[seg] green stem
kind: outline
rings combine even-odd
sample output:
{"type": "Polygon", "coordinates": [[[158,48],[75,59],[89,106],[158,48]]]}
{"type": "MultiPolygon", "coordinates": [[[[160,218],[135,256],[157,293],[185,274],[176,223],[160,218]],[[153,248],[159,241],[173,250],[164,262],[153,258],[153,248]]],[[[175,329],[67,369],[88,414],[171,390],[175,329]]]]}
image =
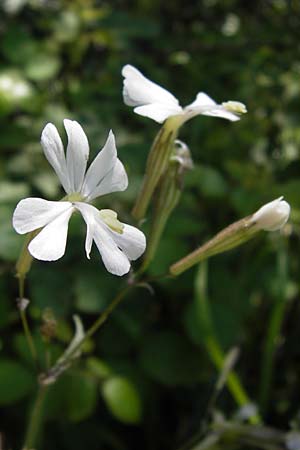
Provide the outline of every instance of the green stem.
{"type": "Polygon", "coordinates": [[[132,285],[124,289],[117,295],[103,312],[87,331],[85,334],[85,336],[82,340],[78,345],[77,348],[75,347],[73,352],[76,353],[83,343],[93,335],[94,335],[97,330],[104,324],[114,310],[119,304],[123,299],[128,292],[128,291],[134,287],[134,285],[132,285]]]}
{"type": "Polygon", "coordinates": [[[244,243],[253,237],[258,231],[256,227],[252,225],[249,221],[250,216],[242,219],[228,226],[204,244],[175,263],[171,265],[169,270],[172,275],[179,275],[193,266],[210,257],[229,250],[244,243]]]}
{"type": "Polygon", "coordinates": [[[264,413],[267,408],[272,385],[274,362],[274,358],[282,325],[284,318],[286,303],[287,266],[288,268],[287,259],[287,254],[283,237],[280,242],[277,257],[277,261],[278,281],[279,285],[277,298],[275,300],[270,319],[265,341],[263,353],[260,392],[260,403],[261,409],[264,413]]]}
{"type": "Polygon", "coordinates": [[[30,350],[31,355],[36,365],[37,361],[37,353],[33,338],[31,333],[27,318],[26,311],[20,309],[20,315],[22,323],[24,334],[27,341],[28,346],[30,350]]]}
{"type": "MultiPolygon", "coordinates": [[[[226,361],[226,356],[219,343],[215,334],[214,328],[207,295],[207,264],[203,263],[198,266],[200,267],[196,276],[195,289],[195,302],[197,314],[197,317],[203,328],[204,332],[204,344],[210,358],[217,370],[221,373],[224,368],[226,361]]],[[[242,407],[251,403],[251,401],[248,396],[241,383],[238,376],[234,371],[230,371],[226,379],[226,384],[231,394],[238,406],[242,407]]],[[[255,424],[261,423],[258,415],[254,415],[249,418],[250,423],[255,424]]]]}
{"type": "MultiPolygon", "coordinates": [[[[227,384],[228,388],[231,393],[237,404],[241,407],[250,403],[250,400],[240,382],[239,378],[235,372],[231,371],[227,378],[227,384]]],[[[207,337],[205,342],[206,348],[213,363],[220,373],[224,367],[225,355],[216,339],[212,336],[207,337]]],[[[251,423],[255,424],[259,423],[257,416],[251,416],[249,420],[251,423]]]]}
{"type": "Polygon", "coordinates": [[[18,278],[19,284],[19,308],[21,320],[25,337],[34,363],[37,364],[37,353],[33,338],[30,329],[27,317],[26,310],[26,306],[23,307],[22,302],[24,298],[24,286],[25,276],[20,276],[20,274],[18,278]]]}
{"type": "Polygon", "coordinates": [[[104,324],[114,310],[119,304],[128,292],[129,290],[138,285],[138,284],[127,286],[127,287],[121,291],[119,293],[113,300],[109,305],[100,315],[92,325],[86,332],[84,336],[72,350],[68,354],[65,358],[61,358],[60,361],[50,368],[46,373],[42,374],[41,381],[44,385],[53,384],[63,372],[69,368],[72,363],[76,358],[76,355],[82,346],[90,337],[94,335],[97,330],[104,324]]]}
{"type": "Polygon", "coordinates": [[[43,418],[43,410],[42,412],[45,397],[49,387],[47,386],[40,385],[33,407],[30,417],[28,427],[26,433],[25,442],[22,450],[30,450],[36,448],[35,444],[36,444],[37,435],[43,418]]]}
{"type": "Polygon", "coordinates": [[[176,116],[168,119],[160,130],[151,148],[147,161],[145,174],[142,187],[132,211],[133,216],[138,220],[143,219],[154,191],[162,175],[165,171],[167,167],[178,131],[182,121],[176,116]]]}
{"type": "Polygon", "coordinates": [[[33,259],[28,250],[28,246],[31,240],[35,237],[39,230],[35,230],[27,235],[22,249],[18,260],[16,264],[16,275],[18,279],[19,297],[19,308],[21,320],[25,337],[31,354],[34,362],[37,364],[37,353],[30,329],[27,317],[26,310],[26,305],[22,305],[23,300],[24,302],[25,280],[26,276],[30,269],[33,259]]]}

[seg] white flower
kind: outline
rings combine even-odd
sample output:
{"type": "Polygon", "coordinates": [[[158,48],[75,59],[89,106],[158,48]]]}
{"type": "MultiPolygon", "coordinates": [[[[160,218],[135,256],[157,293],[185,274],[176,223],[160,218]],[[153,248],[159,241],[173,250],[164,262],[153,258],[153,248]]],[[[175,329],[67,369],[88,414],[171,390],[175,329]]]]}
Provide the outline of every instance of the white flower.
{"type": "Polygon", "coordinates": [[[255,224],[256,228],[268,231],[274,231],[279,229],[283,227],[287,221],[289,217],[290,213],[290,206],[287,202],[283,200],[283,197],[279,197],[279,198],[262,206],[251,218],[251,223],[255,224]]]}
{"type": "Polygon", "coordinates": [[[198,93],[195,100],[184,108],[179,105],[179,101],[168,91],[145,77],[141,72],[131,65],[125,65],[122,70],[122,75],[124,76],[123,95],[125,105],[134,106],[134,110],[137,114],[151,118],[157,122],[162,123],[168,118],[174,116],[181,116],[182,123],[199,114],[210,116],[221,117],[232,121],[236,121],[240,119],[239,115],[247,112],[245,105],[243,103],[232,101],[225,102],[219,105],[206,94],[202,92],[198,93]]]}
{"type": "Polygon", "coordinates": [[[13,216],[13,226],[18,233],[23,234],[42,228],[29,244],[28,249],[32,256],[42,261],[52,261],[61,258],[65,252],[69,219],[75,210],[81,213],[87,225],[86,246],[86,254],[89,259],[92,244],[95,240],[105,266],[109,272],[121,276],[130,271],[130,260],[134,260],[141,256],[145,249],[146,243],[144,234],[136,228],[122,223],[117,220],[117,214],[109,209],[100,211],[87,203],[99,196],[113,192],[126,190],[128,183],[127,175],[122,163],[117,157],[114,135],[111,130],[104,146],[86,171],[89,149],[88,140],[81,126],[75,121],[65,119],[64,124],[68,138],[67,150],[65,154],[62,142],[55,126],[51,123],[47,124],[42,133],[41,141],[45,156],[54,169],[67,195],[64,201],[49,201],[38,198],[29,198],[19,201],[13,216]]]}

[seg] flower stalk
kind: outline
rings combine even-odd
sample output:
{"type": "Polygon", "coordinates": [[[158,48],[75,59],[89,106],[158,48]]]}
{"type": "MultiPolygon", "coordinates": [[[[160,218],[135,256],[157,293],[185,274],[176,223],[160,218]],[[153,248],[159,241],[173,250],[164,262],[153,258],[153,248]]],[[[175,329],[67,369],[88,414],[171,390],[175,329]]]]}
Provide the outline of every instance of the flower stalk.
{"type": "Polygon", "coordinates": [[[229,250],[243,243],[252,238],[252,237],[257,231],[255,227],[251,225],[250,216],[232,224],[220,232],[214,237],[199,248],[189,254],[174,264],[170,268],[170,273],[175,276],[179,275],[190,268],[194,265],[212,256],[229,250]]]}
{"type": "Polygon", "coordinates": [[[290,205],[281,197],[264,205],[257,211],[253,214],[242,219],[228,226],[206,243],[171,266],[169,270],[171,274],[176,276],[187,270],[194,265],[214,255],[227,251],[244,243],[256,235],[260,230],[271,231],[275,231],[281,229],[288,220],[290,212],[290,205]]]}
{"type": "Polygon", "coordinates": [[[33,259],[31,255],[28,250],[28,246],[31,241],[36,235],[37,231],[32,232],[28,234],[23,245],[20,255],[16,264],[16,276],[18,279],[19,296],[17,300],[17,303],[20,314],[23,330],[33,361],[37,364],[37,353],[36,349],[30,328],[27,317],[26,311],[29,301],[24,298],[25,288],[25,279],[27,274],[30,270],[33,259]]]}

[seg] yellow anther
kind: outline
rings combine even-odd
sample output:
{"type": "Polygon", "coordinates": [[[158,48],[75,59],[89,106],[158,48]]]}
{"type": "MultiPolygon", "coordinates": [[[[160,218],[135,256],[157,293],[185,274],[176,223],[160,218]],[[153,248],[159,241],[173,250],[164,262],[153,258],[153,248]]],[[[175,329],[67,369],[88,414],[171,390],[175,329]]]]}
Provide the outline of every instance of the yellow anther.
{"type": "Polygon", "coordinates": [[[114,231],[120,234],[124,233],[123,232],[124,226],[117,218],[117,214],[115,211],[108,209],[103,209],[99,211],[99,213],[101,218],[106,224],[108,226],[114,231]]]}
{"type": "Polygon", "coordinates": [[[238,114],[242,114],[247,113],[247,111],[246,107],[243,103],[235,101],[230,101],[226,102],[223,102],[222,105],[227,111],[232,112],[238,114]]]}

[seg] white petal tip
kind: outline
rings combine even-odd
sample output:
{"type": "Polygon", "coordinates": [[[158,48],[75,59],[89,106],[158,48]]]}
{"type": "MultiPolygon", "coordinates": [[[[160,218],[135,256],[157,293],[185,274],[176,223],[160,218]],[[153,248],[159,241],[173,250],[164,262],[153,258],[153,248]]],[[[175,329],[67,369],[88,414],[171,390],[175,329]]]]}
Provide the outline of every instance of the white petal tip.
{"type": "Polygon", "coordinates": [[[289,219],[291,209],[289,203],[283,200],[282,196],[277,199],[264,205],[252,216],[251,221],[259,229],[267,231],[275,231],[281,229],[289,219]]]}

